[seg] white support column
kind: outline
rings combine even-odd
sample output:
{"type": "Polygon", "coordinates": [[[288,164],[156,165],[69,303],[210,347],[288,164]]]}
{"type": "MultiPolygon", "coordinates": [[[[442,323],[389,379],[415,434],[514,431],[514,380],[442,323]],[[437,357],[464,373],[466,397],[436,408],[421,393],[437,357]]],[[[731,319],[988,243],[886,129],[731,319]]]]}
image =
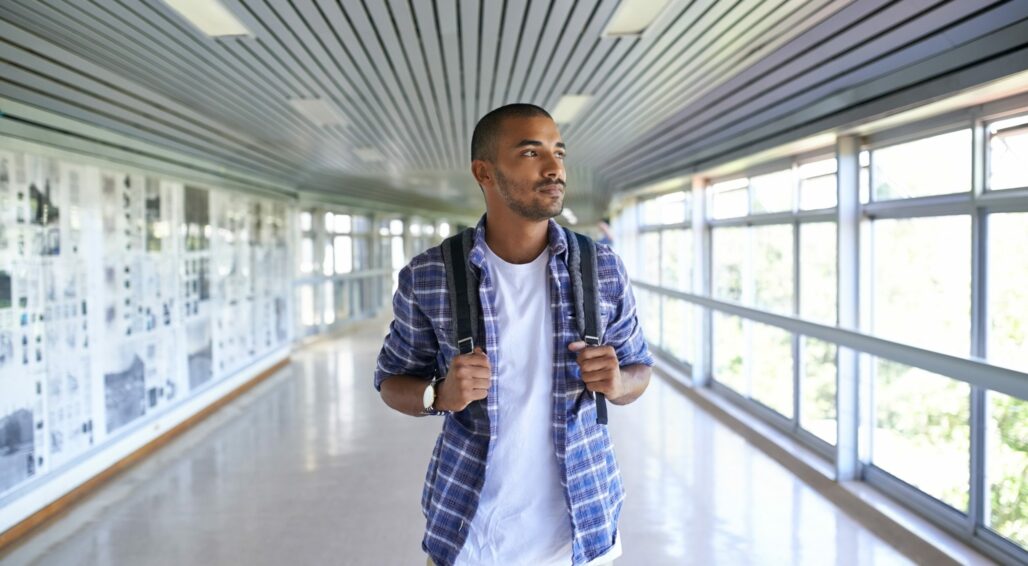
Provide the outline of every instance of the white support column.
{"type": "MultiPolygon", "coordinates": [[[[837,141],[836,155],[838,166],[838,207],[837,230],[838,324],[842,329],[859,330],[859,247],[860,241],[859,162],[860,142],[857,136],[840,136],[837,141]]],[[[838,351],[838,360],[836,404],[837,411],[836,479],[840,481],[857,479],[859,474],[858,443],[859,417],[859,354],[855,350],[839,346],[838,351]]]]}
{"type": "MultiPolygon", "coordinates": [[[[693,292],[708,297],[711,293],[710,231],[707,223],[707,208],[708,198],[705,178],[695,175],[691,180],[692,202],[691,226],[693,245],[693,277],[692,282],[693,292]]],[[[692,382],[695,387],[704,387],[709,385],[712,373],[711,355],[712,351],[711,310],[693,304],[694,321],[693,328],[694,334],[692,368],[692,382]]]]}

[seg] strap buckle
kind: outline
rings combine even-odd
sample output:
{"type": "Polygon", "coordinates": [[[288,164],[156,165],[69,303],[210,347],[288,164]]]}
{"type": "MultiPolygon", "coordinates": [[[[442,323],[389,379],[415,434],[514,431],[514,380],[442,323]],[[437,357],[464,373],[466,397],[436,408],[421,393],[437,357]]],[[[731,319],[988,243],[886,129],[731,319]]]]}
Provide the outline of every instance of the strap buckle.
{"type": "Polygon", "coordinates": [[[458,339],[457,343],[458,349],[460,353],[465,354],[471,353],[474,349],[474,342],[473,337],[466,337],[468,338],[458,339]],[[462,347],[465,342],[469,342],[467,350],[462,347]]]}

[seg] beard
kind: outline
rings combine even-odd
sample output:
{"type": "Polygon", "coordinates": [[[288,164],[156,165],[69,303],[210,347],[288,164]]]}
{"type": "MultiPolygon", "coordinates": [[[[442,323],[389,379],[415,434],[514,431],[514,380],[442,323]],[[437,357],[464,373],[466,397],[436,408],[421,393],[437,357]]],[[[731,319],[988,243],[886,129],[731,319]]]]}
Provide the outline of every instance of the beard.
{"type": "MultiPolygon", "coordinates": [[[[509,208],[523,218],[534,221],[548,220],[561,214],[563,209],[563,195],[554,202],[536,202],[535,197],[537,188],[551,183],[549,181],[532,183],[512,181],[506,177],[497,169],[495,173],[497,189],[509,208]]],[[[565,187],[564,183],[557,182],[565,187]]]]}

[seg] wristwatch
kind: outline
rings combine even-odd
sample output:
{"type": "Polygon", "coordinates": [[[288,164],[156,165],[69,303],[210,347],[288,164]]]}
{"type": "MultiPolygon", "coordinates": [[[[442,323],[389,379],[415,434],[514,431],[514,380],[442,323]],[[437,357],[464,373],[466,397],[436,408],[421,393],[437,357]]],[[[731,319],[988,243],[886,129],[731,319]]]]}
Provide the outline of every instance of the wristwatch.
{"type": "Polygon", "coordinates": [[[442,379],[438,379],[430,382],[425,389],[423,396],[423,409],[422,414],[430,415],[447,414],[449,411],[438,411],[433,407],[436,400],[436,385],[442,381],[442,379]]]}

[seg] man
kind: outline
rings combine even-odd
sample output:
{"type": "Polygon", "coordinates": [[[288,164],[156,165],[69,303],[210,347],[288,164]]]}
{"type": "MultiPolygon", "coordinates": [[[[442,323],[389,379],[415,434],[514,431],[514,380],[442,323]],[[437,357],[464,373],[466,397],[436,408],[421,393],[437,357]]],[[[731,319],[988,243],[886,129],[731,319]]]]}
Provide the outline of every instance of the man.
{"type": "Polygon", "coordinates": [[[478,278],[482,321],[474,352],[460,356],[455,339],[442,249],[438,245],[414,258],[401,272],[393,304],[395,317],[378,358],[375,383],[387,405],[407,415],[444,414],[444,421],[427,472],[421,507],[428,521],[422,546],[432,565],[594,565],[610,563],[622,553],[617,528],[623,497],[621,479],[606,426],[597,424],[595,400],[587,391],[604,394],[610,403],[623,406],[639,397],[648,384],[652,362],[635,314],[635,303],[622,262],[607,246],[597,245],[599,315],[604,345],[587,348],[577,331],[567,263],[568,243],[563,231],[552,219],[562,212],[565,188],[565,147],[555,122],[541,107],[516,103],[492,111],[480,120],[473,133],[471,170],[486,199],[486,212],[476,228],[468,264],[478,278]]]}

